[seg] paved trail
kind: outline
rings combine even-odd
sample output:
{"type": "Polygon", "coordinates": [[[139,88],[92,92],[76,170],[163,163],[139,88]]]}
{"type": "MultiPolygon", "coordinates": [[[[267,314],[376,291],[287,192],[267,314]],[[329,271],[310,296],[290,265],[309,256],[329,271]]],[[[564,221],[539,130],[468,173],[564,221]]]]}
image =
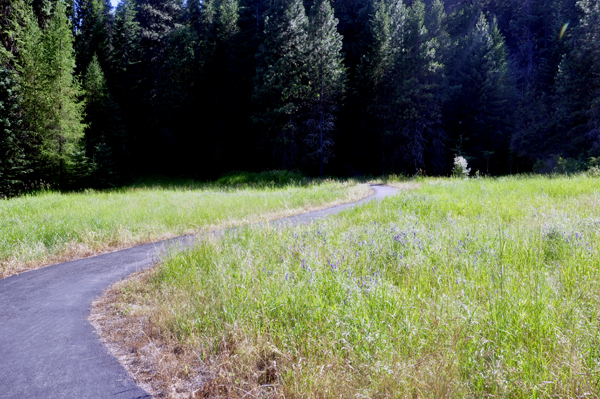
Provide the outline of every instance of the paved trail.
{"type": "MultiPolygon", "coordinates": [[[[149,394],[137,386],[117,360],[107,350],[99,340],[92,325],[87,321],[93,300],[99,297],[109,286],[134,272],[151,267],[158,256],[171,246],[186,247],[198,241],[197,236],[186,236],[70,262],[53,265],[0,280],[0,398],[129,398],[152,398],[149,394]]],[[[367,202],[394,194],[397,190],[386,186],[373,186],[374,194],[360,201],[314,212],[299,215],[270,222],[274,226],[305,223],[367,202]]]]}

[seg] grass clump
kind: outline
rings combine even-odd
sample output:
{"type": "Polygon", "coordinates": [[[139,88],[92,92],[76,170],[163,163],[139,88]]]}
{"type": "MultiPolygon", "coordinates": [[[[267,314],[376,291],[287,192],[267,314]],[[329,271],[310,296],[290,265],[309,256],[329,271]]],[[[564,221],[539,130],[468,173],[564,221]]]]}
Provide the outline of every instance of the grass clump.
{"type": "Polygon", "coordinates": [[[227,186],[234,186],[247,185],[263,187],[266,186],[274,186],[297,185],[309,184],[311,180],[307,179],[304,175],[296,171],[277,170],[273,171],[267,171],[256,173],[251,172],[233,171],[223,176],[217,180],[217,184],[227,186]]]}
{"type": "MultiPolygon", "coordinates": [[[[317,208],[350,201],[361,198],[368,194],[369,187],[351,182],[314,180],[303,185],[274,183],[263,177],[261,186],[231,186],[220,183],[200,183],[189,180],[168,180],[155,178],[117,189],[64,193],[53,191],[44,191],[0,202],[0,278],[22,270],[56,261],[89,255],[117,248],[205,230],[261,221],[290,215],[317,208]]],[[[279,174],[275,173],[272,177],[277,179],[279,174]]]]}
{"type": "Polygon", "coordinates": [[[249,392],[256,397],[483,397],[597,397],[600,390],[600,290],[600,232],[600,196],[597,180],[582,175],[572,177],[484,178],[476,180],[423,179],[420,191],[406,191],[379,203],[374,203],[310,225],[284,229],[250,228],[204,243],[192,251],[174,256],[159,266],[143,285],[126,287],[129,303],[142,303],[151,310],[151,325],[179,344],[192,348],[213,372],[206,395],[240,397],[249,392]]]}

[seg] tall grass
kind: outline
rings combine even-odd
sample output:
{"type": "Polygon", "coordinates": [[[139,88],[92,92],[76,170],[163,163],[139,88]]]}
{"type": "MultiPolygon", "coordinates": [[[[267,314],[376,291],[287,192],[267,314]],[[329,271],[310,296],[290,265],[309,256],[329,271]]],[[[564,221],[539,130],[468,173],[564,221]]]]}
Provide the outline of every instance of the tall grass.
{"type": "Polygon", "coordinates": [[[257,179],[251,184],[196,183],[184,180],[156,180],[139,183],[121,189],[67,193],[44,191],[9,200],[0,201],[0,277],[8,275],[27,267],[74,256],[87,255],[106,250],[219,227],[224,227],[284,216],[331,204],[345,202],[365,196],[369,188],[364,185],[358,186],[353,182],[298,180],[282,178],[280,173],[273,175],[279,179],[274,181],[268,176],[257,179]]]}
{"type": "Polygon", "coordinates": [[[405,192],[379,203],[374,203],[310,225],[280,230],[254,227],[239,231],[221,239],[207,241],[192,251],[174,256],[156,269],[143,286],[132,284],[123,290],[126,309],[134,303],[146,305],[128,309],[147,309],[153,326],[180,343],[192,348],[213,371],[214,393],[240,397],[245,394],[296,397],[500,397],[521,398],[544,397],[599,397],[600,388],[600,255],[600,181],[583,176],[482,179],[476,180],[423,179],[419,191],[405,192]]]}

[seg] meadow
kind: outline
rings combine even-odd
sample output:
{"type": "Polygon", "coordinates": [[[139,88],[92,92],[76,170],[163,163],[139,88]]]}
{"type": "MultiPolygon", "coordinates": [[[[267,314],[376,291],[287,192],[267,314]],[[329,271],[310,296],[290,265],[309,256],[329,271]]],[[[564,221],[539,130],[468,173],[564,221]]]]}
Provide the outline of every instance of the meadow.
{"type": "Polygon", "coordinates": [[[311,180],[292,172],[231,173],[216,182],[204,183],[188,180],[146,179],[129,186],[115,189],[68,192],[44,190],[8,200],[0,200],[0,278],[25,270],[60,261],[83,257],[139,244],[192,233],[273,219],[358,199],[368,195],[369,187],[353,181],[311,180]]]}
{"type": "Polygon", "coordinates": [[[530,176],[474,179],[419,179],[420,188],[303,226],[281,229],[253,226],[207,240],[191,251],[175,254],[154,269],[118,287],[113,309],[122,316],[144,321],[142,335],[161,341],[179,363],[174,376],[183,380],[200,376],[207,382],[197,394],[209,397],[366,398],[441,397],[540,398],[599,397],[600,388],[600,180],[583,175],[571,176],[530,176]]]}

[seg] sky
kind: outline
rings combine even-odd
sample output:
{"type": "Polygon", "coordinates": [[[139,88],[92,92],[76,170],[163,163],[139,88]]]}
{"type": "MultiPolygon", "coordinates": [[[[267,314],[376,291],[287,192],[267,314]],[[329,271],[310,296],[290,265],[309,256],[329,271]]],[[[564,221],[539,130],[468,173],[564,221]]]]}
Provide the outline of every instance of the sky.
{"type": "Polygon", "coordinates": [[[113,7],[116,7],[120,0],[111,0],[111,3],[113,7]]]}

